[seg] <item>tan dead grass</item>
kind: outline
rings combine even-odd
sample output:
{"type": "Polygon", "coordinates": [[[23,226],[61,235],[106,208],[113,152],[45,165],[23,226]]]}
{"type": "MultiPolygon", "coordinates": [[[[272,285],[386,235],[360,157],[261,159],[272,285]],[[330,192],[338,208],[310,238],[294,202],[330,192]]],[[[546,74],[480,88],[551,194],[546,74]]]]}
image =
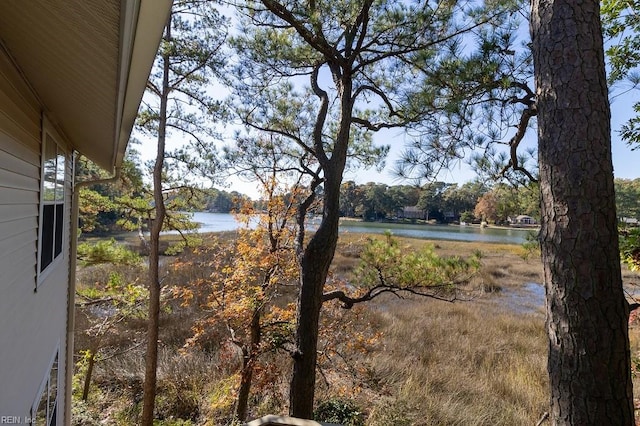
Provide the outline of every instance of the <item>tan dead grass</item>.
{"type": "Polygon", "coordinates": [[[451,304],[433,300],[420,300],[404,301],[387,300],[378,303],[378,314],[382,322],[382,336],[378,350],[367,355],[370,370],[368,381],[374,384],[378,398],[361,402],[369,408],[369,425],[387,425],[390,418],[403,419],[402,425],[507,425],[534,424],[545,410],[547,385],[545,340],[542,315],[515,315],[495,307],[489,303],[461,302],[451,304]],[[400,411],[393,414],[394,407],[400,411]]]}
{"type": "MultiPolygon", "coordinates": [[[[399,238],[410,250],[427,244],[434,245],[438,254],[445,256],[469,256],[475,251],[482,251],[482,268],[470,285],[486,291],[471,301],[451,303],[427,299],[398,300],[390,296],[369,304],[367,320],[376,324],[382,334],[377,348],[366,355],[368,375],[361,386],[369,389],[361,392],[361,405],[367,408],[369,425],[508,425],[535,424],[545,410],[547,399],[546,348],[543,313],[537,310],[524,314],[504,307],[500,301],[506,291],[519,291],[526,283],[541,282],[542,267],[539,258],[526,257],[524,248],[514,245],[422,240],[399,238]]],[[[347,272],[357,261],[358,248],[367,237],[352,235],[341,236],[334,264],[335,273],[347,272]]]]}
{"type": "MultiPolygon", "coordinates": [[[[330,357],[323,358],[323,375],[318,376],[317,401],[337,397],[354,400],[367,415],[366,424],[374,426],[433,425],[533,425],[540,417],[547,407],[546,341],[543,309],[518,311],[504,302],[514,293],[526,296],[525,284],[542,281],[542,264],[537,256],[526,257],[524,248],[514,245],[400,239],[410,248],[432,243],[440,255],[469,255],[477,249],[483,253],[483,267],[471,284],[485,290],[471,301],[451,303],[425,299],[400,300],[390,296],[362,306],[357,312],[337,310],[333,315],[344,328],[329,334],[338,350],[330,357]],[[352,332],[357,332],[364,343],[356,345],[349,341],[352,332]]],[[[192,424],[226,424],[211,419],[228,418],[231,412],[230,397],[235,387],[234,360],[222,353],[219,344],[209,346],[203,353],[190,352],[188,359],[178,350],[189,334],[189,325],[198,312],[175,308],[165,313],[159,401],[164,415],[171,416],[169,409],[188,396],[199,416],[192,417],[192,424]]],[[[98,364],[95,372],[97,393],[93,394],[96,417],[103,420],[102,424],[127,424],[136,418],[126,416],[125,406],[135,416],[140,395],[142,347],[98,364]],[[120,418],[119,422],[106,420],[99,414],[112,413],[111,419],[120,418]]],[[[290,361],[285,353],[274,353],[270,365],[283,372],[278,380],[257,385],[252,400],[252,416],[287,413],[287,386],[290,361]]],[[[346,234],[341,235],[333,266],[334,274],[348,273],[357,263],[361,245],[367,236],[346,234]]],[[[640,370],[640,326],[632,325],[630,329],[632,357],[636,371],[640,370]]],[[[91,278],[104,279],[105,271],[99,268],[84,282],[90,286],[91,278]]],[[[638,281],[638,275],[625,270],[625,282],[638,281]]],[[[187,274],[166,281],[187,279],[187,274]]],[[[139,339],[138,330],[131,330],[139,339]]]]}

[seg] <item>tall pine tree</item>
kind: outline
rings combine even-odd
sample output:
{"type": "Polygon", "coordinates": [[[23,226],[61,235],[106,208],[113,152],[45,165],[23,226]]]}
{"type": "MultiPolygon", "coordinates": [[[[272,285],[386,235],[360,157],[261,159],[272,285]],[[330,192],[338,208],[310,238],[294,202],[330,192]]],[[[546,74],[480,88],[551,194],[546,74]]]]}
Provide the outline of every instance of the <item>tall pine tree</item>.
{"type": "Polygon", "coordinates": [[[595,0],[578,3],[566,0],[534,0],[531,23],[538,107],[539,157],[542,225],[540,237],[544,270],[549,348],[548,366],[551,389],[550,421],[555,425],[635,425],[630,364],[628,325],[629,308],[622,287],[612,167],[610,117],[599,3],[595,0]]]}
{"type": "Polygon", "coordinates": [[[281,135],[316,160],[317,168],[307,170],[312,176],[312,189],[322,185],[322,219],[314,235],[308,241],[299,237],[300,289],[298,301],[293,373],[290,391],[290,413],[296,417],[312,418],[313,412],[319,319],[325,282],[335,250],[338,234],[340,188],[348,157],[359,158],[375,152],[367,137],[381,129],[402,128],[421,120],[440,107],[439,103],[415,102],[430,95],[435,99],[442,86],[424,88],[420,84],[441,61],[443,52],[462,42],[463,35],[478,32],[483,25],[499,21],[506,8],[494,2],[491,10],[477,8],[476,2],[405,2],[362,0],[355,1],[309,2],[263,0],[259,2],[236,2],[244,18],[243,35],[236,38],[235,43],[241,62],[238,73],[243,84],[237,88],[245,104],[243,120],[248,127],[281,135]]]}
{"type": "Polygon", "coordinates": [[[160,234],[167,221],[166,199],[171,193],[172,177],[183,181],[188,171],[215,164],[215,159],[210,142],[213,136],[210,125],[218,105],[207,92],[207,85],[217,74],[221,64],[221,46],[226,35],[224,21],[213,3],[197,0],[176,0],[166,26],[154,67],[147,84],[147,91],[138,119],[138,129],[156,138],[156,156],[153,166],[153,200],[150,206],[153,212],[150,230],[149,261],[149,310],[142,419],[141,425],[152,426],[156,394],[161,283],[159,263],[160,249],[160,234]],[[173,132],[179,134],[190,142],[189,146],[168,156],[166,146],[168,136],[173,132]],[[194,158],[202,160],[196,164],[194,158]]]}

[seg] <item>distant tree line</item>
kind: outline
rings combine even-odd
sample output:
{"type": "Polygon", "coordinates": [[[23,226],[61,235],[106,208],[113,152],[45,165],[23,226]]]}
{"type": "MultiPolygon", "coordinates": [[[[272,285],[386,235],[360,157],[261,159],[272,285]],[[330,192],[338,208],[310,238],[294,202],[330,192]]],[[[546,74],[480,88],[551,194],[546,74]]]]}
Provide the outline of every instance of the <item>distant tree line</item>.
{"type": "MultiPolygon", "coordinates": [[[[112,183],[107,182],[83,187],[80,191],[80,231],[85,234],[99,234],[104,235],[122,231],[147,230],[148,226],[147,216],[154,206],[150,185],[145,177],[149,171],[142,164],[138,152],[131,147],[127,152],[123,165],[112,183]]],[[[237,211],[246,203],[251,201],[249,197],[236,191],[227,191],[215,188],[203,188],[187,185],[167,189],[163,193],[166,202],[171,208],[170,214],[173,222],[187,220],[183,225],[189,230],[188,217],[179,213],[203,211],[226,213],[237,211]]],[[[93,163],[84,159],[78,163],[77,177],[81,182],[109,177],[93,163]]]]}
{"type": "MultiPolygon", "coordinates": [[[[456,183],[434,182],[421,186],[409,185],[399,185],[391,186],[381,183],[356,184],[353,180],[345,182],[341,185],[340,198],[340,212],[343,217],[361,218],[366,221],[379,221],[399,219],[413,219],[434,220],[441,223],[457,221],[471,222],[484,220],[493,223],[507,223],[508,219],[520,215],[532,216],[537,222],[540,218],[539,189],[537,183],[518,187],[503,183],[493,183],[489,184],[476,180],[460,185],[456,183]]],[[[640,178],[632,180],[619,178],[614,180],[617,213],[621,222],[624,218],[640,219],[640,178]]]]}
{"type": "MultiPolygon", "coordinates": [[[[503,183],[490,185],[476,180],[459,185],[455,183],[433,182],[422,186],[410,185],[389,185],[382,183],[357,184],[353,181],[344,182],[341,186],[340,197],[340,212],[342,217],[357,218],[367,221],[408,220],[431,220],[439,223],[484,221],[501,224],[518,215],[528,215],[538,221],[540,217],[538,187],[534,184],[527,187],[516,187],[503,183]]],[[[136,165],[136,154],[132,153],[125,162],[117,185],[98,184],[82,190],[81,227],[84,233],[108,233],[128,229],[121,224],[131,221],[124,200],[134,198],[142,199],[147,190],[142,178],[143,172],[136,165]]],[[[184,197],[182,204],[189,211],[204,211],[220,213],[231,213],[240,210],[245,203],[252,203],[249,197],[234,190],[228,191],[214,188],[196,190],[197,196],[191,191],[177,192],[173,197],[184,197]],[[187,203],[187,192],[190,198],[187,203]]],[[[640,219],[640,179],[614,179],[617,214],[620,221],[627,219],[640,219]]],[[[254,210],[264,210],[265,200],[252,201],[254,210]]],[[[91,165],[85,164],[81,170],[84,175],[95,171],[91,165]]]]}
{"type": "Polygon", "coordinates": [[[227,192],[227,191],[214,188],[203,190],[203,206],[205,211],[216,213],[230,213],[234,211],[238,211],[243,203],[250,200],[249,197],[236,191],[227,192]]]}
{"type": "Polygon", "coordinates": [[[460,185],[456,183],[434,182],[420,186],[404,185],[390,186],[378,183],[369,183],[357,186],[352,180],[342,184],[340,202],[342,216],[361,218],[366,221],[374,221],[398,219],[412,219],[433,220],[440,223],[459,221],[468,222],[486,220],[496,223],[507,222],[508,218],[522,214],[539,217],[539,206],[537,185],[517,188],[506,184],[489,185],[477,180],[460,185]]]}

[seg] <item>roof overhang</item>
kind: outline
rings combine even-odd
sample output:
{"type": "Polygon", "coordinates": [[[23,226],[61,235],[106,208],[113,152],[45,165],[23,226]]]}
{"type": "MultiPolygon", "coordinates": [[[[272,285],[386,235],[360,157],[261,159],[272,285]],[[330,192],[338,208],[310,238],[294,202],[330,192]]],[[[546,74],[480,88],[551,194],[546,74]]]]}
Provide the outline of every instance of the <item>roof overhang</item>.
{"type": "Polygon", "coordinates": [[[172,0],[67,0],[61,1],[39,0],[1,0],[0,5],[0,40],[42,104],[43,111],[74,148],[105,169],[111,170],[121,163],[143,93],[171,7],[172,0]]]}

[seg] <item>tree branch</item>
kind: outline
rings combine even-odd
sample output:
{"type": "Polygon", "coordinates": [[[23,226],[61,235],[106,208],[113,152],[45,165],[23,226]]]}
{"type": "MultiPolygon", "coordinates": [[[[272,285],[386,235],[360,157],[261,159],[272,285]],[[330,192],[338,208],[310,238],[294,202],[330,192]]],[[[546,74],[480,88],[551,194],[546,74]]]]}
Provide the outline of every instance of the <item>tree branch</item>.
{"type": "Polygon", "coordinates": [[[533,182],[537,182],[537,180],[530,172],[520,165],[517,156],[517,149],[525,134],[529,122],[532,117],[537,115],[537,109],[535,103],[532,106],[523,110],[519,124],[518,124],[516,133],[509,142],[510,150],[510,159],[509,161],[500,172],[499,175],[504,175],[509,168],[513,168],[513,170],[518,171],[524,174],[533,182]]]}
{"type": "Polygon", "coordinates": [[[310,31],[284,6],[278,2],[271,0],[262,0],[262,4],[274,14],[286,22],[295,29],[298,34],[311,46],[318,51],[323,54],[325,58],[339,59],[339,55],[326,40],[321,34],[315,34],[310,31]]]}
{"type": "Polygon", "coordinates": [[[312,155],[317,157],[315,150],[310,147],[303,142],[301,138],[289,132],[282,130],[269,127],[262,126],[254,123],[249,120],[248,117],[244,117],[242,120],[244,124],[256,130],[279,135],[287,138],[292,140],[305,151],[312,155]]]}
{"type": "Polygon", "coordinates": [[[380,97],[383,101],[389,110],[390,111],[389,116],[397,116],[403,118],[394,108],[391,102],[383,91],[378,88],[371,85],[362,85],[357,88],[354,92],[352,98],[354,102],[356,101],[358,96],[365,91],[369,91],[374,93],[380,97]]]}
{"type": "Polygon", "coordinates": [[[326,91],[321,89],[318,83],[318,77],[320,68],[322,64],[320,63],[315,66],[312,74],[310,80],[313,92],[321,101],[321,105],[318,111],[313,133],[313,139],[315,150],[315,156],[323,167],[323,168],[327,166],[329,161],[324,150],[322,133],[328,112],[329,102],[329,97],[326,91]]]}
{"type": "MultiPolygon", "coordinates": [[[[414,295],[430,298],[443,301],[452,302],[458,299],[456,293],[451,297],[445,297],[437,295],[436,293],[420,291],[419,288],[426,288],[424,287],[404,287],[389,285],[378,285],[371,288],[361,296],[355,297],[348,296],[343,290],[336,290],[325,293],[322,298],[323,303],[329,301],[338,299],[342,304],[342,308],[350,309],[356,304],[370,301],[379,296],[385,293],[390,293],[400,298],[404,292],[414,295]]],[[[431,286],[428,288],[437,288],[450,287],[447,285],[441,285],[437,286],[431,286]]]]}

